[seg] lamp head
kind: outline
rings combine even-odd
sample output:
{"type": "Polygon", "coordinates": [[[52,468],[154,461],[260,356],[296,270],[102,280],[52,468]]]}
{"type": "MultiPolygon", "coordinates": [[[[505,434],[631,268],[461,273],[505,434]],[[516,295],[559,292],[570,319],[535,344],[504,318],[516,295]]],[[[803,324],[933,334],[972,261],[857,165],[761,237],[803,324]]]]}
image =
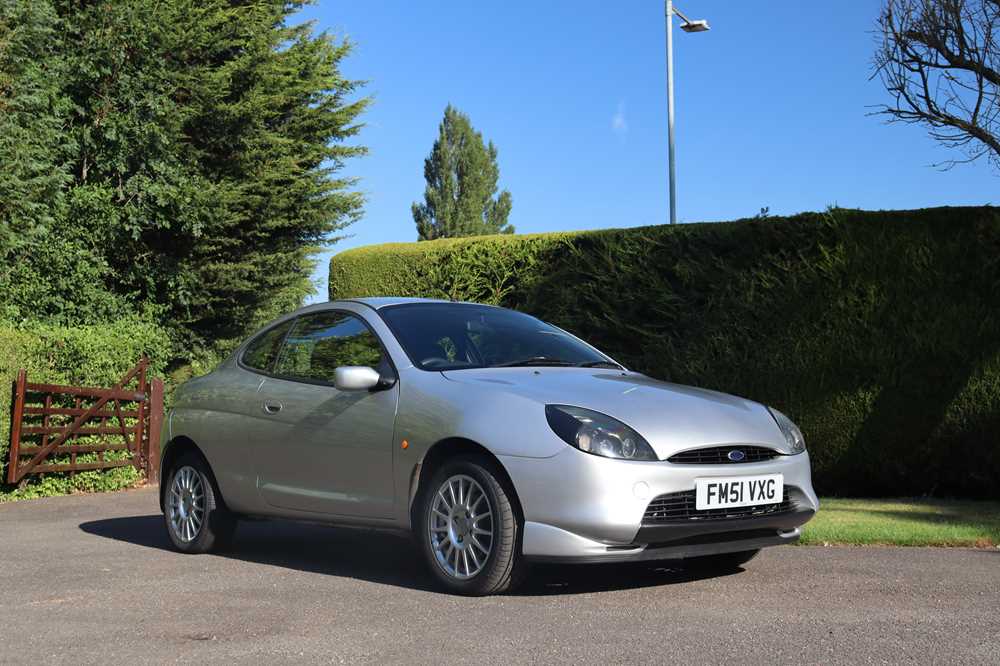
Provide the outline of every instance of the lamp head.
{"type": "Polygon", "coordinates": [[[707,31],[711,28],[706,20],[696,20],[692,21],[686,21],[679,26],[684,31],[690,33],[703,32],[707,31]]]}

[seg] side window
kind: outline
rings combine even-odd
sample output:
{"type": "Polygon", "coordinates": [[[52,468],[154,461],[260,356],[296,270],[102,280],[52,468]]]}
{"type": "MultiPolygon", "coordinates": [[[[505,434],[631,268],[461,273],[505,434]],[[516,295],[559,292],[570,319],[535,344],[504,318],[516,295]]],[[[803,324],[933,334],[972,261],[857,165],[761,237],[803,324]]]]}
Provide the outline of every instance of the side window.
{"type": "Polygon", "coordinates": [[[251,342],[245,350],[242,357],[242,362],[250,368],[270,373],[282,342],[295,320],[290,320],[264,332],[251,342]]]}
{"type": "Polygon", "coordinates": [[[341,312],[328,311],[300,317],[287,338],[278,359],[275,374],[286,377],[322,381],[332,381],[335,368],[341,366],[368,366],[384,372],[385,365],[381,347],[377,338],[358,317],[341,312]]]}

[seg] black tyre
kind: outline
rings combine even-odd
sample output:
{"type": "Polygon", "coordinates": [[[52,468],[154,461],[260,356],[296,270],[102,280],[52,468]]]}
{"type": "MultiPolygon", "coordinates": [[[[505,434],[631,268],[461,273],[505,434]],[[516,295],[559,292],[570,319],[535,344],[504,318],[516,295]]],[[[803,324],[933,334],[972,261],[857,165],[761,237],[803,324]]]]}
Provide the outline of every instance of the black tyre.
{"type": "Polygon", "coordinates": [[[448,461],[437,470],[420,494],[415,509],[415,526],[420,547],[435,578],[449,591],[460,594],[478,596],[501,593],[512,589],[522,580],[527,568],[521,553],[522,523],[516,509],[513,489],[508,487],[494,462],[484,457],[464,457],[448,461]]]}
{"type": "Polygon", "coordinates": [[[694,569],[709,571],[732,571],[737,569],[751,560],[759,554],[760,549],[689,558],[684,561],[685,565],[694,569]]]}
{"type": "Polygon", "coordinates": [[[174,546],[181,552],[196,554],[225,549],[230,546],[236,529],[236,519],[224,506],[215,486],[207,463],[200,455],[184,454],[176,462],[170,471],[165,492],[164,513],[167,532],[174,546]]]}

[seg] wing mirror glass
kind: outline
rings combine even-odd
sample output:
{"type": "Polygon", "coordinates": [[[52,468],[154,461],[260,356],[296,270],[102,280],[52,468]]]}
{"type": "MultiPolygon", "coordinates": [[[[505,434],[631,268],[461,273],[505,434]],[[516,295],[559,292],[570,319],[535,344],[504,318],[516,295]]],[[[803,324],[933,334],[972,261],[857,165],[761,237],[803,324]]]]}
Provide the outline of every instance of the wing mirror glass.
{"type": "Polygon", "coordinates": [[[376,370],[370,367],[362,366],[341,366],[334,369],[334,386],[339,390],[351,391],[364,390],[369,390],[378,386],[381,384],[381,376],[376,370]]]}

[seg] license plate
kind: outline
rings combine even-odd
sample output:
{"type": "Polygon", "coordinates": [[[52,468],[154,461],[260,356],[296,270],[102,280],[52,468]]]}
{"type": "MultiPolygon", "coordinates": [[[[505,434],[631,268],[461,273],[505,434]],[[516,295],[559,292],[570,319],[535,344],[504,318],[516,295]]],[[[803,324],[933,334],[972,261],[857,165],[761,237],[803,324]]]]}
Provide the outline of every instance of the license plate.
{"type": "Polygon", "coordinates": [[[779,503],[783,501],[783,474],[778,474],[766,475],[696,479],[696,510],[744,507],[779,503]]]}

